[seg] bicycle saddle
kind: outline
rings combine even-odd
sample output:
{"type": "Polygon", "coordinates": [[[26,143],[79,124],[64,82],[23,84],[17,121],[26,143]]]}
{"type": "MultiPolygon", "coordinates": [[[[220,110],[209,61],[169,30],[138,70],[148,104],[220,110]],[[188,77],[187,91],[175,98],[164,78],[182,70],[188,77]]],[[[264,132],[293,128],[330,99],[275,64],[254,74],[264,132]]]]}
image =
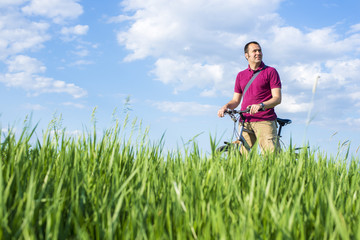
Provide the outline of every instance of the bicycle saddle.
{"type": "Polygon", "coordinates": [[[280,126],[284,126],[291,123],[293,122],[289,119],[285,119],[277,118],[277,122],[278,122],[280,126]]]}

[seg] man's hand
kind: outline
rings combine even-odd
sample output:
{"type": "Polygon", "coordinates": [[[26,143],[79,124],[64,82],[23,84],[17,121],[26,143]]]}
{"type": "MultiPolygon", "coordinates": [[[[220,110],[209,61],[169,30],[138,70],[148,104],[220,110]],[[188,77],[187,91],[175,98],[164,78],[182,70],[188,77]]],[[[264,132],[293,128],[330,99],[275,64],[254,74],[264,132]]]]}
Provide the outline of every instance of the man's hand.
{"type": "Polygon", "coordinates": [[[220,117],[224,117],[224,114],[227,109],[234,109],[240,104],[241,98],[242,95],[239,93],[234,92],[233,99],[231,100],[221,108],[218,111],[218,116],[220,117]]]}
{"type": "Polygon", "coordinates": [[[250,108],[250,114],[256,114],[258,112],[262,109],[262,105],[260,104],[252,104],[254,105],[249,105],[248,108],[250,108]]]}
{"type": "Polygon", "coordinates": [[[225,112],[228,108],[225,106],[222,107],[222,108],[218,110],[218,116],[220,117],[224,117],[224,114],[225,112]]]}

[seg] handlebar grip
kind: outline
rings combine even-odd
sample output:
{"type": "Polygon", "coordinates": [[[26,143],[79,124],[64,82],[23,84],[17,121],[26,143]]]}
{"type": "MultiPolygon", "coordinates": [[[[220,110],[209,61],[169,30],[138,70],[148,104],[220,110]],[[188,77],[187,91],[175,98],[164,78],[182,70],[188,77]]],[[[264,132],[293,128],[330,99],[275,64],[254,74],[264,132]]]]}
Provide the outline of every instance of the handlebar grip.
{"type": "MultiPolygon", "coordinates": [[[[244,110],[236,110],[228,109],[224,111],[224,114],[234,114],[232,113],[237,114],[244,113],[248,113],[250,112],[250,108],[248,108],[244,110]]],[[[260,109],[257,111],[265,111],[265,109],[260,109]]]]}
{"type": "Polygon", "coordinates": [[[237,110],[233,109],[235,110],[229,109],[225,110],[224,113],[229,114],[235,114],[248,113],[250,111],[250,107],[249,109],[243,110],[237,110]]]}

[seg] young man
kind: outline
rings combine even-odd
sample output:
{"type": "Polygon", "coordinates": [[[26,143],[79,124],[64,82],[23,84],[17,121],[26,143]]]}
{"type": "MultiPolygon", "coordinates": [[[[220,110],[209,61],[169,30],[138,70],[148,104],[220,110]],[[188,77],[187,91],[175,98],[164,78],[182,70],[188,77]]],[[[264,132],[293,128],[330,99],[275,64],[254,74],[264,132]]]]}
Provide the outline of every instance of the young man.
{"type": "Polygon", "coordinates": [[[238,73],[235,84],[234,93],[233,98],[218,111],[218,116],[223,118],[224,112],[228,109],[235,109],[240,103],[242,98],[241,111],[250,108],[250,114],[243,114],[246,118],[245,127],[246,131],[243,132],[243,136],[251,148],[258,139],[260,147],[262,151],[274,151],[279,145],[277,134],[277,124],[276,122],[277,116],[274,110],[275,106],[281,103],[281,83],[279,75],[275,68],[267,66],[262,62],[262,51],[259,43],[254,41],[246,44],[244,49],[245,57],[249,63],[248,68],[238,73]],[[243,96],[244,89],[254,74],[258,72],[259,70],[260,72],[254,80],[243,96]]]}

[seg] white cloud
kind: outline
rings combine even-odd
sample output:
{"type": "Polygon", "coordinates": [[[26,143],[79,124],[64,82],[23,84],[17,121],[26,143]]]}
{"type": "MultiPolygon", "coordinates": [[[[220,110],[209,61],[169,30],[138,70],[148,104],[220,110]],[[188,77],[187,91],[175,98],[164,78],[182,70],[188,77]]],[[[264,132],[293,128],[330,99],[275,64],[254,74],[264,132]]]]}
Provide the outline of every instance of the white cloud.
{"type": "Polygon", "coordinates": [[[163,112],[172,113],[183,116],[193,116],[210,115],[214,115],[214,111],[215,112],[218,110],[219,106],[210,105],[204,104],[200,104],[196,102],[177,102],[164,101],[160,102],[152,102],[152,105],[158,109],[163,112]]]}
{"type": "Polygon", "coordinates": [[[321,75],[321,67],[320,63],[307,64],[303,64],[297,63],[299,64],[281,67],[281,73],[280,78],[284,81],[283,85],[288,87],[291,88],[296,87],[297,90],[301,89],[302,90],[312,89],[314,84],[314,82],[319,75],[321,75]]]}
{"type": "Polygon", "coordinates": [[[107,22],[110,23],[121,23],[125,21],[133,20],[133,17],[124,15],[121,15],[117,16],[108,18],[107,22]]]}
{"type": "Polygon", "coordinates": [[[322,63],[318,62],[308,63],[298,63],[298,64],[281,67],[282,78],[286,80],[286,85],[295,85],[297,89],[311,89],[317,77],[320,76],[318,88],[323,89],[328,89],[336,91],[336,87],[337,88],[341,86],[346,86],[350,84],[357,83],[358,79],[359,72],[360,66],[360,59],[353,59],[349,60],[339,59],[331,59],[322,63]]]}
{"type": "Polygon", "coordinates": [[[61,34],[66,35],[64,36],[68,37],[72,35],[86,35],[89,29],[89,26],[87,25],[75,25],[77,26],[69,27],[63,27],[61,30],[61,34]]]}
{"type": "Polygon", "coordinates": [[[30,74],[38,73],[42,73],[46,71],[46,69],[42,64],[42,63],[35,59],[27,56],[21,55],[14,57],[13,59],[6,62],[8,65],[8,72],[12,73],[23,72],[27,72],[30,74]]]}
{"type": "Polygon", "coordinates": [[[318,76],[320,77],[317,86],[314,98],[313,100],[315,105],[316,110],[321,112],[321,116],[325,116],[331,113],[335,109],[339,108],[343,109],[347,106],[359,107],[360,91],[360,86],[358,82],[358,77],[360,66],[360,59],[353,59],[349,60],[339,59],[331,59],[322,63],[316,62],[305,64],[306,63],[286,66],[279,68],[283,84],[283,93],[286,95],[278,108],[282,111],[288,111],[292,109],[290,112],[301,112],[300,109],[306,108],[308,103],[312,100],[312,90],[318,76]]]}
{"type": "Polygon", "coordinates": [[[88,25],[75,25],[77,26],[69,27],[63,27],[60,32],[62,35],[61,39],[66,42],[68,42],[73,41],[77,39],[81,36],[85,35],[88,33],[89,27],[88,25]]]}
{"type": "Polygon", "coordinates": [[[80,57],[85,57],[89,55],[90,51],[87,49],[83,49],[79,48],[78,50],[73,52],[74,54],[80,57]]]}
{"type": "MultiPolygon", "coordinates": [[[[0,82],[4,83],[7,87],[12,87],[21,88],[27,91],[31,95],[37,95],[43,93],[65,93],[69,94],[75,98],[83,97],[87,94],[85,90],[72,83],[68,83],[45,76],[46,66],[40,61],[34,58],[27,56],[29,52],[39,51],[51,37],[49,33],[54,24],[47,20],[35,18],[31,16],[51,18],[55,23],[63,23],[67,20],[75,18],[82,14],[82,7],[74,0],[28,0],[26,1],[1,1],[0,5],[2,13],[0,16],[0,59],[7,67],[7,72],[0,73],[0,82]]],[[[63,27],[62,32],[68,38],[75,36],[85,35],[88,31],[89,27],[86,25],[77,25],[73,27],[63,27]]],[[[88,53],[85,49],[77,54],[83,56],[88,55],[88,53]]],[[[89,62],[78,62],[78,64],[89,64],[89,62]]]]}
{"type": "Polygon", "coordinates": [[[44,77],[40,75],[46,71],[46,69],[41,62],[34,58],[22,55],[18,55],[6,61],[8,68],[8,73],[4,74],[0,74],[0,82],[2,82],[8,87],[15,87],[22,88],[35,95],[43,93],[65,93],[69,94],[75,98],[83,97],[87,94],[85,90],[71,83],[67,83],[50,78],[44,77]]]}
{"type": "Polygon", "coordinates": [[[295,95],[283,94],[282,97],[282,103],[276,107],[276,110],[287,113],[291,113],[308,112],[311,106],[311,104],[309,101],[309,99],[304,98],[304,94],[295,95]],[[303,102],[306,101],[308,102],[303,102]]]}
{"type": "Polygon", "coordinates": [[[7,7],[17,5],[19,5],[29,0],[1,0],[0,3],[0,7],[7,7]]]}
{"type": "Polygon", "coordinates": [[[83,104],[71,102],[64,102],[62,105],[76,108],[81,109],[85,108],[85,106],[83,104]]]}
{"type": "Polygon", "coordinates": [[[351,34],[352,33],[360,32],[360,23],[356,24],[351,26],[349,31],[347,32],[351,34]]]}
{"type": "Polygon", "coordinates": [[[125,11],[133,15],[125,16],[122,15],[118,17],[123,21],[130,18],[131,26],[125,31],[118,32],[118,42],[132,52],[127,56],[126,60],[130,61],[144,58],[148,56],[177,55],[185,48],[192,49],[193,55],[200,52],[209,51],[209,46],[214,47],[208,54],[217,52],[217,47],[224,50],[223,41],[225,39],[227,45],[229,40],[239,39],[239,32],[248,32],[253,28],[252,23],[256,21],[270,23],[279,20],[273,12],[282,0],[260,0],[256,1],[234,0],[225,1],[219,0],[178,1],[152,0],[129,0],[123,2],[125,11]],[[229,39],[223,38],[225,36],[233,36],[229,39]],[[252,14],[256,8],[256,15],[252,14]],[[237,36],[233,35],[235,32],[237,36]]]}
{"type": "Polygon", "coordinates": [[[36,50],[42,48],[44,42],[48,41],[51,37],[47,33],[48,27],[49,29],[49,24],[42,22],[31,22],[21,17],[16,11],[12,11],[0,15],[0,60],[4,60],[9,56],[21,53],[28,50],[36,50]]]}
{"type": "Polygon", "coordinates": [[[22,8],[22,10],[25,14],[42,16],[50,18],[56,23],[61,23],[69,19],[75,19],[83,13],[83,9],[81,5],[77,3],[77,0],[31,0],[30,4],[22,8]]]}
{"type": "Polygon", "coordinates": [[[326,67],[331,70],[330,71],[329,75],[333,78],[335,83],[339,85],[344,85],[358,82],[359,76],[360,63],[360,59],[342,60],[332,59],[334,60],[330,60],[325,63],[326,67]]]}
{"type": "Polygon", "coordinates": [[[186,90],[195,87],[204,88],[217,82],[221,82],[223,78],[223,67],[219,65],[212,64],[201,64],[196,62],[192,63],[189,59],[182,58],[180,59],[158,59],[155,64],[155,68],[153,72],[157,77],[158,80],[166,84],[170,84],[175,86],[175,92],[186,90]]]}
{"type": "Polygon", "coordinates": [[[346,122],[345,123],[353,128],[353,131],[360,130],[360,118],[347,118],[342,122],[346,122]]]}
{"type": "Polygon", "coordinates": [[[356,90],[358,91],[351,92],[349,95],[351,99],[357,102],[356,104],[358,105],[355,105],[359,107],[360,105],[360,90],[356,90]]]}
{"type": "Polygon", "coordinates": [[[28,103],[24,106],[26,110],[27,109],[34,111],[38,111],[46,109],[45,108],[45,107],[39,104],[32,104],[28,103]]]}
{"type": "Polygon", "coordinates": [[[290,26],[274,25],[267,33],[268,36],[266,42],[269,54],[264,56],[270,57],[272,61],[278,62],[282,64],[293,64],[301,62],[311,63],[312,62],[326,61],[330,58],[336,58],[346,52],[351,52],[355,48],[360,46],[360,36],[357,37],[353,35],[346,38],[344,38],[337,33],[335,26],[325,27],[326,28],[308,30],[307,32],[301,31],[300,29],[290,26]]]}
{"type": "Polygon", "coordinates": [[[95,63],[93,61],[83,60],[79,60],[71,64],[71,66],[77,66],[90,65],[95,63]]]}

